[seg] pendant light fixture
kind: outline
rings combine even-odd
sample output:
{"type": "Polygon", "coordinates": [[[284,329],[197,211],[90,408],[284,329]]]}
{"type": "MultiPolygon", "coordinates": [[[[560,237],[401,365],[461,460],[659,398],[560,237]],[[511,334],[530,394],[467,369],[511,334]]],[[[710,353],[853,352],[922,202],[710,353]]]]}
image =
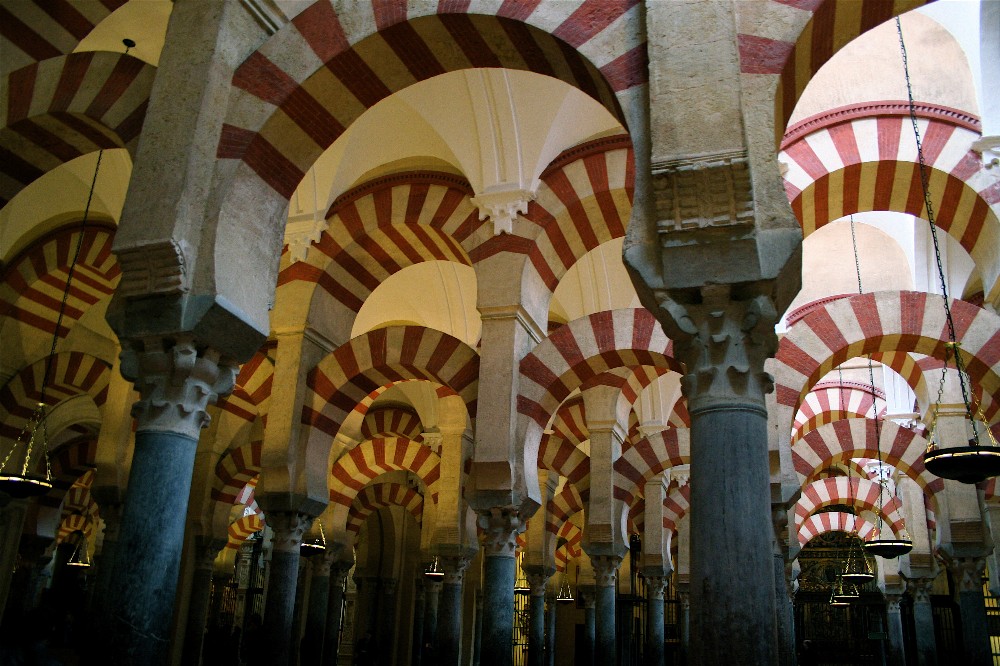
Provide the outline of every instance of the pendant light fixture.
{"type": "Polygon", "coordinates": [[[72,555],[66,565],[78,568],[89,568],[91,565],[87,540],[85,534],[78,530],[73,533],[77,537],[76,546],[72,555]]]}
{"type": "MultiPolygon", "coordinates": [[[[875,431],[875,441],[878,464],[879,501],[875,511],[876,515],[876,531],[873,538],[864,543],[864,550],[873,555],[891,559],[912,551],[912,542],[905,530],[905,523],[903,524],[899,538],[883,538],[884,521],[883,516],[883,508],[885,504],[886,482],[882,477],[884,463],[881,453],[881,422],[878,411],[876,397],[876,389],[871,354],[866,354],[870,390],[872,397],[872,415],[875,431]]],[[[850,224],[852,245],[859,295],[864,294],[863,289],[854,217],[850,215],[850,224]]]]}
{"type": "Polygon", "coordinates": [[[440,565],[439,557],[435,556],[431,564],[427,568],[424,573],[425,577],[432,582],[436,582],[442,580],[444,577],[444,573],[440,565]]]}
{"type": "Polygon", "coordinates": [[[945,311],[949,341],[945,345],[945,357],[930,429],[928,450],[924,453],[924,463],[927,470],[940,477],[972,484],[1000,474],[1000,449],[991,431],[986,427],[981,406],[974,410],[967,381],[964,362],[959,351],[961,343],[957,340],[942,261],[940,248],[929,189],[929,179],[924,159],[909,71],[907,52],[900,21],[897,16],[896,24],[902,58],[908,97],[910,118],[916,142],[919,171],[924,203],[935,254],[935,258],[945,311]],[[936,440],[939,411],[949,364],[952,360],[957,374],[968,421],[971,427],[971,435],[966,445],[940,447],[936,440]],[[984,432],[991,443],[987,445],[981,441],[980,429],[984,432]]]}
{"type": "Polygon", "coordinates": [[[860,539],[856,533],[851,536],[845,568],[841,576],[843,581],[852,585],[858,585],[867,583],[874,579],[874,575],[862,548],[860,546],[860,539]]]}
{"type": "Polygon", "coordinates": [[[556,601],[559,603],[569,603],[575,601],[572,591],[568,582],[565,573],[562,578],[562,582],[557,595],[556,601]]]}
{"type": "Polygon", "coordinates": [[[306,536],[300,544],[300,556],[305,557],[309,557],[326,551],[326,542],[325,535],[321,521],[317,517],[306,536]]]}

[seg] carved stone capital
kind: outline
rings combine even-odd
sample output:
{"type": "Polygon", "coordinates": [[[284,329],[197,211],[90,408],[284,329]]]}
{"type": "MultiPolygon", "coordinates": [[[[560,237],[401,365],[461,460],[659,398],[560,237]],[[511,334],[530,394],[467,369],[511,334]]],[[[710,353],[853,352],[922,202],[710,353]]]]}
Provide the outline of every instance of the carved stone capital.
{"type": "Polygon", "coordinates": [[[221,539],[199,536],[195,538],[194,565],[197,570],[211,570],[218,555],[226,545],[227,540],[221,539]]]}
{"type": "Polygon", "coordinates": [[[647,594],[649,599],[658,600],[663,601],[665,591],[669,581],[669,577],[656,575],[654,576],[646,575],[645,578],[647,594]]]}
{"type": "Polygon", "coordinates": [[[177,433],[196,439],[211,420],[206,407],[233,390],[237,369],[236,363],[222,359],[218,352],[210,348],[199,348],[192,337],[182,337],[175,340],[156,338],[124,342],[121,354],[121,374],[133,383],[141,398],[133,406],[131,414],[136,418],[139,430],[177,433]]]}
{"type": "Polygon", "coordinates": [[[900,603],[903,595],[898,593],[886,593],[885,597],[888,613],[900,613],[900,603]]]}
{"type": "Polygon", "coordinates": [[[313,516],[304,513],[291,511],[287,512],[277,511],[271,511],[266,514],[266,522],[273,532],[272,544],[275,551],[298,552],[304,535],[312,524],[313,516]]]}
{"type": "Polygon", "coordinates": [[[983,577],[986,565],[986,558],[976,557],[954,557],[947,560],[946,565],[952,576],[960,592],[981,591],[983,586],[983,577]]]}
{"type": "Polygon", "coordinates": [[[498,507],[478,512],[478,525],[484,532],[482,539],[482,546],[486,557],[514,557],[516,548],[516,537],[524,529],[525,525],[517,508],[513,507],[498,507]]]}
{"type": "Polygon", "coordinates": [[[912,596],[914,603],[930,603],[930,596],[934,581],[934,578],[906,578],[906,591],[912,596]]]}
{"type": "Polygon", "coordinates": [[[463,556],[457,556],[448,555],[439,557],[439,567],[444,575],[442,581],[446,585],[460,585],[463,583],[464,573],[470,563],[470,558],[463,556]]]}
{"type": "Polygon", "coordinates": [[[546,592],[546,587],[549,577],[549,576],[541,572],[526,572],[525,575],[530,588],[530,596],[537,597],[545,596],[546,592]]]}
{"type": "Polygon", "coordinates": [[[584,607],[590,609],[594,608],[596,604],[596,588],[592,585],[582,585],[578,587],[578,595],[584,607]]]}
{"type": "Polygon", "coordinates": [[[327,228],[328,222],[321,218],[317,220],[312,212],[294,216],[290,216],[286,224],[284,240],[289,249],[289,259],[293,263],[307,259],[309,248],[321,239],[323,231],[327,228]]]}
{"type": "Polygon", "coordinates": [[[590,556],[591,562],[594,571],[596,584],[599,587],[611,587],[615,586],[618,568],[622,562],[622,557],[608,554],[590,556]]]}
{"type": "Polygon", "coordinates": [[[745,151],[710,155],[693,155],[652,165],[652,186],[658,222],[657,226],[660,233],[735,226],[754,227],[754,208],[749,166],[745,151]]]}
{"type": "Polygon", "coordinates": [[[764,411],[766,394],[773,390],[773,379],[763,370],[765,360],[773,355],[777,348],[777,337],[773,329],[779,315],[770,297],[762,293],[752,295],[736,294],[730,285],[708,285],[700,288],[696,297],[691,293],[661,293],[657,317],[667,334],[675,343],[675,355],[686,365],[686,373],[682,380],[683,391],[689,402],[689,410],[693,412],[720,404],[754,404],[764,411]]]}
{"type": "Polygon", "coordinates": [[[484,220],[488,218],[492,221],[494,228],[494,235],[513,232],[513,222],[517,215],[527,213],[529,203],[535,199],[535,192],[527,189],[500,186],[498,187],[490,188],[472,198],[471,202],[479,208],[479,219],[484,220]]]}

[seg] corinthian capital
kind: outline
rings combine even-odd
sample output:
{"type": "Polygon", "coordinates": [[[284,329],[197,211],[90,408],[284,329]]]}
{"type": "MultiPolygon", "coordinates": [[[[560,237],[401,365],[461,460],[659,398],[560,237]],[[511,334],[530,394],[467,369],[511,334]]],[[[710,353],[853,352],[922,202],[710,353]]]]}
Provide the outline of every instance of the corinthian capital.
{"type": "Polygon", "coordinates": [[[517,508],[513,507],[498,507],[478,512],[478,524],[484,531],[482,544],[485,556],[500,556],[513,557],[515,553],[517,536],[524,528],[525,524],[517,508]]]}
{"type": "Polygon", "coordinates": [[[687,372],[681,382],[692,411],[721,403],[755,403],[764,408],[764,396],[774,388],[772,378],[763,369],[765,360],[777,350],[777,338],[773,328],[779,315],[770,297],[763,293],[739,294],[729,285],[708,285],[700,288],[696,297],[691,293],[662,293],[657,316],[668,335],[675,342],[675,355],[685,363],[687,372]]]}
{"type": "Polygon", "coordinates": [[[237,368],[235,363],[222,358],[220,353],[210,348],[198,347],[193,338],[185,336],[174,340],[154,338],[125,342],[121,356],[121,371],[123,376],[134,383],[141,399],[133,405],[131,414],[137,419],[139,430],[177,433],[196,439],[211,420],[206,407],[231,391],[234,386],[237,368]]]}

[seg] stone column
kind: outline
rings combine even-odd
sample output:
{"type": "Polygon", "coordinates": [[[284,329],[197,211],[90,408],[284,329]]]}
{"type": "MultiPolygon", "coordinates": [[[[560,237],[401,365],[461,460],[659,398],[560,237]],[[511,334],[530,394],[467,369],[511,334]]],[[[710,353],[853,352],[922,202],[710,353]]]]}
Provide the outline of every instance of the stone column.
{"type": "Polygon", "coordinates": [[[200,431],[211,420],[206,410],[209,403],[233,388],[236,365],[223,361],[215,350],[198,347],[192,338],[182,337],[174,341],[154,339],[128,343],[122,353],[121,368],[123,376],[134,381],[141,398],[131,409],[137,423],[134,452],[108,596],[111,612],[109,633],[113,643],[112,661],[124,664],[165,664],[169,654],[173,611],[196,448],[200,431]],[[151,529],[149,516],[158,516],[155,529],[151,529]]]}
{"type": "Polygon", "coordinates": [[[512,634],[514,614],[514,589],[516,570],[515,553],[517,536],[523,525],[519,512],[510,506],[479,512],[478,523],[484,529],[483,542],[484,563],[483,580],[483,619],[481,635],[481,663],[487,666],[509,666],[512,661],[512,634]]]}
{"type": "Polygon", "coordinates": [[[529,619],[530,623],[528,637],[528,666],[545,666],[545,601],[546,585],[548,578],[544,573],[525,573],[530,589],[530,596],[529,619]]]}
{"type": "Polygon", "coordinates": [[[957,557],[949,560],[947,565],[958,591],[957,597],[961,616],[962,637],[965,657],[964,663],[970,666],[987,666],[992,663],[992,651],[990,643],[990,636],[983,592],[983,575],[985,568],[985,557],[957,557]]]}
{"type": "Polygon", "coordinates": [[[557,590],[553,588],[548,591],[545,598],[546,602],[545,641],[545,655],[544,662],[545,666],[555,666],[555,656],[557,617],[557,590]]]}
{"type": "Polygon", "coordinates": [[[272,549],[265,604],[261,642],[265,663],[283,665],[288,663],[292,650],[294,611],[299,570],[300,547],[303,536],[311,524],[313,516],[295,511],[266,511],[266,522],[273,532],[272,549]]]}
{"type": "Polygon", "coordinates": [[[439,613],[440,594],[442,589],[442,582],[438,580],[428,580],[426,587],[426,596],[423,640],[422,649],[425,657],[429,658],[432,663],[436,663],[438,651],[437,640],[437,632],[439,613]]]}
{"type": "Polygon", "coordinates": [[[321,663],[326,636],[327,616],[329,608],[331,567],[339,553],[336,548],[328,547],[322,555],[316,554],[311,561],[311,579],[301,652],[301,660],[303,664],[316,664],[321,663]]]}
{"type": "Polygon", "coordinates": [[[905,657],[903,626],[900,609],[900,601],[903,595],[896,593],[885,593],[887,616],[888,654],[888,666],[905,666],[906,662],[905,657]]]}
{"type": "Polygon", "coordinates": [[[393,578],[382,579],[382,596],[381,611],[378,626],[378,631],[372,632],[378,645],[372,646],[372,653],[379,656],[379,663],[391,663],[393,648],[396,642],[397,633],[396,612],[396,593],[398,585],[398,580],[393,578]]]}
{"type": "Polygon", "coordinates": [[[669,337],[675,341],[675,355],[685,363],[687,373],[681,381],[691,417],[691,577],[691,663],[773,664],[775,652],[775,592],[770,501],[770,479],[765,394],[773,388],[770,376],[763,371],[764,361],[775,352],[777,344],[773,326],[778,316],[771,298],[766,295],[766,286],[758,285],[746,293],[724,284],[702,286],[697,305],[665,295],[657,315],[669,337]]]}
{"type": "Polygon", "coordinates": [[[615,607],[617,588],[617,570],[623,558],[611,555],[596,555],[591,557],[591,561],[594,571],[596,583],[596,625],[594,654],[596,664],[616,664],[616,636],[615,607]]]}
{"type": "Polygon", "coordinates": [[[917,662],[918,666],[937,666],[937,655],[933,613],[930,596],[935,578],[927,578],[906,578],[906,588],[913,598],[913,608],[914,630],[916,641],[917,662]]]}
{"type": "Polygon", "coordinates": [[[580,586],[577,591],[583,602],[584,608],[584,643],[576,645],[576,656],[575,663],[579,665],[602,666],[595,658],[596,628],[596,588],[592,586],[580,586]]]}
{"type": "Polygon", "coordinates": [[[645,575],[647,595],[647,617],[645,651],[645,665],[650,666],[664,666],[664,592],[669,578],[662,575],[652,575],[645,575]]]}
{"type": "Polygon", "coordinates": [[[459,556],[443,556],[439,558],[440,567],[444,574],[439,601],[437,631],[437,644],[438,663],[447,666],[458,665],[460,661],[462,637],[462,613],[464,573],[470,562],[469,557],[459,556]]]}
{"type": "Polygon", "coordinates": [[[785,555],[780,552],[773,555],[776,616],[776,624],[775,628],[777,641],[776,650],[779,666],[796,666],[796,645],[792,584],[789,580],[790,569],[786,565],[785,555]]]}
{"type": "MultiPolygon", "coordinates": [[[[91,496],[98,503],[100,515],[104,528],[100,551],[95,554],[94,564],[97,568],[93,594],[91,598],[91,606],[96,616],[103,615],[108,607],[107,600],[120,532],[123,503],[121,490],[115,486],[91,487],[91,496]]],[[[95,616],[95,621],[99,622],[100,618],[95,616]]]]}
{"type": "Polygon", "coordinates": [[[323,644],[323,655],[320,663],[329,666],[335,666],[338,660],[344,596],[344,592],[347,576],[352,566],[350,562],[339,561],[331,565],[329,580],[329,599],[326,617],[326,634],[323,644]]]}
{"type": "Polygon", "coordinates": [[[681,656],[680,663],[685,664],[693,664],[690,660],[690,640],[691,612],[690,595],[688,591],[688,584],[678,585],[677,600],[678,598],[678,614],[680,638],[680,646],[681,656]]]}
{"type": "Polygon", "coordinates": [[[421,666],[423,651],[423,638],[425,618],[426,602],[426,583],[422,568],[418,572],[415,581],[413,628],[411,663],[415,666],[421,666]]]}
{"type": "Polygon", "coordinates": [[[476,596],[476,614],[474,634],[473,666],[478,666],[481,662],[483,611],[483,596],[482,591],[477,591],[476,596]]]}
{"type": "Polygon", "coordinates": [[[182,663],[186,665],[197,666],[201,663],[203,645],[209,610],[212,587],[214,561],[226,544],[225,540],[208,538],[199,536],[195,538],[194,549],[195,566],[192,582],[182,656],[182,663]]]}

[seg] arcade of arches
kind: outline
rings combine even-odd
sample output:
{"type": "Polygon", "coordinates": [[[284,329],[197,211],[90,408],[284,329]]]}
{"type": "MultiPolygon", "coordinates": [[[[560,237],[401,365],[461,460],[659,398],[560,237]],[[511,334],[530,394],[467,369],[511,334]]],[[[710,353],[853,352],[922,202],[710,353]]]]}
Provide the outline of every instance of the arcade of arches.
{"type": "Polygon", "coordinates": [[[1000,430],[1000,1],[887,0],[0,0],[0,443],[6,457],[42,400],[53,489],[27,500],[0,493],[0,654],[46,653],[69,664],[991,664],[1000,647],[993,611],[995,486],[941,480],[923,467],[934,415],[942,439],[967,440],[963,383],[992,433],[1000,430]],[[848,555],[875,536],[911,539],[913,550],[897,559],[869,558],[875,577],[846,609],[827,603],[848,555]],[[944,281],[939,281],[895,18],[903,31],[944,281]],[[946,364],[945,297],[953,314],[966,376],[946,364]]]}

